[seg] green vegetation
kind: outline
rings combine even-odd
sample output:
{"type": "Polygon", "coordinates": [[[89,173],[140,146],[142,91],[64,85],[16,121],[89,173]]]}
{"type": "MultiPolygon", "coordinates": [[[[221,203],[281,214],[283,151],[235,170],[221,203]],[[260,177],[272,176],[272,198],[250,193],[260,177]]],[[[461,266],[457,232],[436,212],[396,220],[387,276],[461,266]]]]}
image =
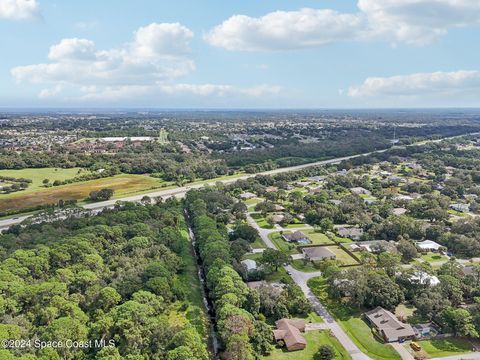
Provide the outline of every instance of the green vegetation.
{"type": "Polygon", "coordinates": [[[273,225],[269,224],[264,216],[263,216],[259,213],[251,213],[250,215],[256,222],[260,227],[267,229],[273,229],[274,227],[273,225]]]}
{"type": "Polygon", "coordinates": [[[428,252],[430,253],[423,254],[419,257],[423,260],[429,263],[432,263],[442,261],[448,261],[449,259],[449,257],[438,253],[428,252]]]}
{"type": "MultiPolygon", "coordinates": [[[[77,167],[75,168],[70,168],[66,169],[60,168],[31,168],[16,170],[0,170],[0,176],[6,176],[10,177],[30,179],[32,182],[26,190],[22,191],[22,194],[39,191],[45,189],[45,185],[43,184],[43,180],[48,179],[51,184],[56,180],[61,181],[67,180],[83,174],[89,173],[89,171],[77,167]]],[[[5,195],[0,195],[0,199],[2,199],[14,196],[14,194],[9,194],[5,195]]]]}
{"type": "Polygon", "coordinates": [[[115,198],[131,195],[144,191],[160,188],[164,183],[151,177],[140,175],[128,175],[124,174],[100,179],[60,186],[41,189],[34,192],[28,190],[24,192],[5,195],[0,195],[0,213],[10,211],[17,211],[31,209],[35,207],[50,204],[56,204],[61,200],[83,200],[88,197],[91,192],[100,190],[107,187],[114,190],[115,198]]]}
{"type": "Polygon", "coordinates": [[[281,232],[273,232],[268,235],[268,236],[272,241],[277,248],[278,249],[283,252],[290,255],[293,254],[297,254],[298,252],[295,245],[287,242],[282,238],[282,234],[279,233],[281,232]]]}
{"type": "MultiPolygon", "coordinates": [[[[115,340],[116,346],[112,349],[53,348],[48,353],[48,358],[88,359],[103,358],[107,355],[117,358],[132,356],[163,359],[172,358],[186,347],[190,350],[190,358],[205,360],[209,357],[206,348],[206,322],[194,260],[191,256],[182,207],[177,201],[162,204],[144,206],[132,204],[92,217],[69,219],[50,224],[30,226],[0,234],[1,317],[23,320],[0,324],[0,336],[15,340],[39,337],[46,340],[94,341],[102,338],[115,340]],[[157,336],[159,329],[172,336],[157,336]]],[[[23,350],[0,350],[0,359],[9,359],[16,355],[25,355],[25,359],[44,358],[45,351],[32,346],[23,350]]]]}
{"type": "Polygon", "coordinates": [[[354,309],[345,304],[343,304],[339,301],[333,301],[328,295],[326,291],[326,283],[325,279],[321,277],[309,279],[308,285],[339,323],[340,325],[357,346],[368,356],[376,360],[391,360],[400,359],[399,355],[390,345],[381,343],[375,338],[370,328],[361,318],[362,312],[354,309]]]}
{"type": "Polygon", "coordinates": [[[428,355],[429,358],[444,357],[453,355],[457,355],[467,353],[472,351],[472,344],[468,340],[461,338],[445,338],[447,339],[430,340],[416,341],[428,355]]]}
{"type": "Polygon", "coordinates": [[[334,336],[330,335],[328,331],[310,331],[303,334],[307,342],[307,345],[305,349],[299,351],[289,352],[283,348],[275,348],[270,355],[262,357],[266,360],[313,360],[314,356],[317,352],[321,345],[330,345],[334,350],[336,355],[334,359],[339,360],[345,360],[352,359],[348,353],[334,336]]]}
{"type": "Polygon", "coordinates": [[[324,233],[318,232],[312,229],[308,229],[306,230],[302,230],[303,233],[307,235],[314,245],[333,244],[334,242],[327,237],[324,233]]]}
{"type": "Polygon", "coordinates": [[[339,264],[344,265],[357,265],[360,263],[356,260],[341,247],[339,246],[328,246],[328,249],[332,251],[336,256],[336,259],[339,264]]]}

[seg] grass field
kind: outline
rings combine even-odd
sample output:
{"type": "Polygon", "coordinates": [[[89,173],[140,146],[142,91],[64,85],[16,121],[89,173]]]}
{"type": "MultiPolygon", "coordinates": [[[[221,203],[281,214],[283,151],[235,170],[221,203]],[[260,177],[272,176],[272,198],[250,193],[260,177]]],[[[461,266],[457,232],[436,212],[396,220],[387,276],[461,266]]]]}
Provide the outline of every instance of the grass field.
{"type": "Polygon", "coordinates": [[[449,260],[449,257],[446,256],[441,254],[430,252],[422,255],[421,254],[421,259],[427,262],[432,263],[430,262],[435,262],[449,260]]]}
{"type": "MultiPolygon", "coordinates": [[[[49,179],[51,183],[56,180],[62,181],[65,180],[89,173],[90,171],[82,170],[79,174],[80,168],[72,168],[68,169],[56,168],[28,168],[30,169],[12,170],[0,170],[0,176],[5,176],[19,178],[24,178],[32,180],[27,189],[23,190],[21,193],[23,194],[40,190],[46,189],[42,182],[45,179],[49,179]]],[[[20,192],[16,193],[12,193],[3,195],[0,195],[0,199],[11,197],[19,194],[20,192]]]]}
{"type": "Polygon", "coordinates": [[[257,223],[260,227],[268,229],[272,229],[273,227],[273,226],[269,224],[263,216],[259,213],[252,213],[251,216],[257,223]]]}
{"type": "Polygon", "coordinates": [[[416,341],[428,355],[429,358],[443,357],[467,353],[472,351],[472,345],[468,340],[460,338],[449,338],[445,339],[432,340],[416,341]]]}
{"type": "Polygon", "coordinates": [[[162,182],[154,178],[142,175],[128,175],[124,174],[111,177],[60,186],[47,188],[38,189],[38,191],[29,191],[10,194],[8,196],[0,195],[0,212],[13,210],[18,211],[31,208],[36,206],[48,204],[56,204],[60,200],[83,200],[88,196],[91,191],[98,190],[105,188],[112,188],[115,192],[115,197],[127,196],[140,191],[144,191],[161,187],[162,182]]]}
{"type": "Polygon", "coordinates": [[[321,345],[330,345],[335,351],[336,355],[334,359],[339,360],[347,360],[351,358],[347,351],[342,346],[335,337],[331,335],[326,331],[310,331],[303,334],[307,342],[307,345],[305,349],[298,351],[289,352],[281,348],[275,348],[269,355],[262,358],[266,360],[313,360],[316,352],[317,352],[321,345]]]}
{"type": "Polygon", "coordinates": [[[353,309],[337,301],[332,301],[329,297],[326,291],[326,282],[324,278],[318,277],[309,280],[308,285],[314,293],[327,308],[354,343],[367,355],[373,359],[378,360],[395,360],[400,359],[399,354],[388,344],[381,343],[375,339],[370,328],[361,318],[361,311],[353,309]]]}
{"type": "Polygon", "coordinates": [[[336,256],[336,260],[340,263],[344,265],[357,265],[359,264],[357,260],[356,260],[351,256],[343,249],[339,246],[328,246],[328,249],[332,251],[336,256]]]}
{"type": "Polygon", "coordinates": [[[319,232],[315,232],[312,228],[307,230],[302,230],[303,233],[307,235],[312,242],[312,244],[333,244],[333,240],[332,242],[325,234],[319,232]]]}

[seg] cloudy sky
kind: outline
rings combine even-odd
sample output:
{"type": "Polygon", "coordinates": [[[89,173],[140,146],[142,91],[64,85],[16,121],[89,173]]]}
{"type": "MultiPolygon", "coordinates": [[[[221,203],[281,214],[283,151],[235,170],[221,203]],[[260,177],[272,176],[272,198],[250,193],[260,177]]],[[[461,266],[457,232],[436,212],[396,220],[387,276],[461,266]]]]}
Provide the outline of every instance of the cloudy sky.
{"type": "Polygon", "coordinates": [[[200,108],[349,108],[372,107],[480,107],[480,0],[204,0],[104,0],[100,1],[0,0],[0,107],[125,107],[200,108]]]}

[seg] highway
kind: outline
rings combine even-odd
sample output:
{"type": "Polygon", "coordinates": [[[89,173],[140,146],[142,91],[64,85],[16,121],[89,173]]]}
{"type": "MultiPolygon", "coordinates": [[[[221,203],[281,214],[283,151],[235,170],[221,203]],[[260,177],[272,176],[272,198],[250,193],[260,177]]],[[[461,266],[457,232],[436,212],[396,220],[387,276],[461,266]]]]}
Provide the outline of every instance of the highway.
{"type": "MultiPolygon", "coordinates": [[[[154,191],[137,195],[109,200],[105,201],[86,204],[81,207],[87,210],[100,210],[106,208],[113,207],[118,201],[131,202],[139,202],[143,197],[148,196],[152,198],[160,197],[165,199],[174,196],[179,198],[184,196],[188,190],[201,188],[207,185],[214,185],[219,182],[226,184],[232,183],[242,179],[246,179],[260,175],[272,175],[300,170],[311,167],[318,166],[322,166],[332,164],[337,164],[344,160],[348,160],[358,157],[370,155],[374,153],[379,153],[387,151],[389,149],[384,149],[376,151],[354,155],[315,162],[288,167],[280,168],[268,171],[244,175],[228,179],[218,180],[214,180],[198,184],[187,185],[169,189],[154,191]]],[[[6,219],[0,220],[0,231],[8,229],[10,226],[19,224],[34,215],[19,215],[6,219]]]]}
{"type": "MultiPolygon", "coordinates": [[[[234,182],[238,180],[246,179],[260,175],[272,175],[300,170],[311,167],[328,165],[333,164],[337,164],[343,161],[377,153],[382,153],[390,149],[390,148],[348,156],[298,165],[289,167],[280,168],[268,171],[244,175],[228,179],[210,181],[199,184],[194,184],[182,186],[170,189],[152,191],[148,193],[115,199],[83,205],[83,208],[87,210],[100,210],[114,206],[117,201],[134,202],[139,202],[144,196],[148,196],[152,198],[161,197],[165,199],[173,196],[178,197],[183,197],[189,190],[202,187],[206,185],[213,185],[219,182],[226,184],[234,182]]],[[[0,231],[8,229],[11,225],[19,224],[34,215],[19,215],[6,219],[0,220],[0,231]]],[[[479,135],[480,133],[472,133],[434,140],[423,140],[408,146],[424,144],[428,142],[438,142],[447,139],[455,138],[470,135],[479,135]]]]}

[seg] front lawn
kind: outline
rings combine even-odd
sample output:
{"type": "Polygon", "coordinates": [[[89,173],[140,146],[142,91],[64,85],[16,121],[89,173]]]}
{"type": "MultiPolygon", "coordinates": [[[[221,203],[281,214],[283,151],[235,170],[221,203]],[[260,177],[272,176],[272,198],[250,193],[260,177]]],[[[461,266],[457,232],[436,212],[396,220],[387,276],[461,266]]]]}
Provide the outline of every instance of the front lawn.
{"type": "Polygon", "coordinates": [[[277,248],[279,250],[285,253],[290,255],[295,254],[299,253],[298,252],[295,245],[287,243],[282,237],[282,235],[278,232],[274,232],[268,235],[277,248]]]}
{"type": "Polygon", "coordinates": [[[306,348],[302,350],[289,352],[284,348],[275,348],[269,355],[262,358],[266,360],[313,360],[316,353],[321,345],[330,345],[335,351],[336,355],[334,359],[339,360],[347,360],[351,358],[347,351],[342,346],[336,338],[327,331],[323,330],[319,331],[310,331],[303,334],[307,342],[306,348]]]}
{"type": "Polygon", "coordinates": [[[250,215],[256,222],[261,228],[270,229],[271,229],[275,226],[269,224],[266,219],[267,218],[263,217],[260,213],[251,213],[250,215]]]}
{"type": "Polygon", "coordinates": [[[388,344],[381,343],[375,339],[369,326],[361,318],[362,312],[338,301],[332,301],[329,297],[326,291],[326,280],[320,276],[309,280],[308,283],[313,292],[327,308],[350,338],[360,349],[364,353],[373,359],[378,360],[393,360],[400,359],[400,357],[393,347],[388,344]]]}
{"type": "Polygon", "coordinates": [[[421,255],[421,259],[425,261],[430,263],[434,262],[443,261],[449,260],[449,257],[446,256],[441,254],[432,252],[427,252],[429,253],[423,254],[421,255]]]}
{"type": "Polygon", "coordinates": [[[305,262],[305,261],[301,259],[296,259],[298,260],[294,260],[291,262],[291,266],[295,269],[299,271],[306,272],[314,272],[319,271],[318,269],[314,267],[314,266],[311,261],[305,262]]]}
{"type": "Polygon", "coordinates": [[[443,357],[448,356],[461,354],[473,351],[472,350],[472,344],[468,340],[461,338],[448,338],[444,339],[432,340],[416,341],[428,355],[429,358],[443,357]]]}

